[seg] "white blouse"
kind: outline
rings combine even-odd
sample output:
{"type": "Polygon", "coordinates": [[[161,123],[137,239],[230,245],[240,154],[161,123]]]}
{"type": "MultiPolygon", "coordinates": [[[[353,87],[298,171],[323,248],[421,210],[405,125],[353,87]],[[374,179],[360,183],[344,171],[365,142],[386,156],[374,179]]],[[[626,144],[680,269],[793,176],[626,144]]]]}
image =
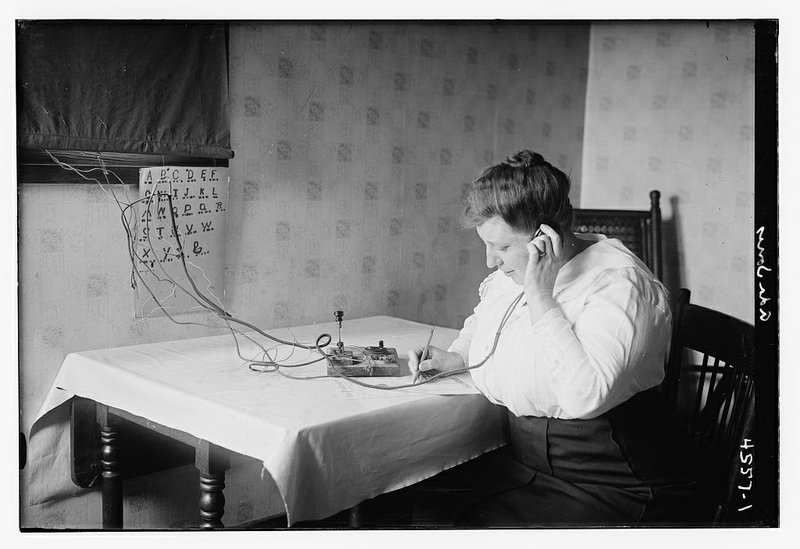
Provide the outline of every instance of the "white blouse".
{"type": "MultiPolygon", "coordinates": [[[[524,297],[517,305],[501,332],[495,352],[483,366],[470,371],[474,383],[491,402],[504,405],[517,416],[542,416],[565,419],[594,418],[617,406],[635,394],[659,384],[664,376],[664,364],[671,333],[671,318],[667,290],[650,272],[645,265],[618,240],[598,235],[575,235],[596,242],[566,263],[559,272],[555,282],[554,297],[557,304],[532,326],[524,297]]],[[[477,364],[489,354],[499,325],[509,306],[522,291],[522,287],[495,270],[484,280],[479,289],[480,301],[449,350],[460,354],[468,365],[477,364]]]]}

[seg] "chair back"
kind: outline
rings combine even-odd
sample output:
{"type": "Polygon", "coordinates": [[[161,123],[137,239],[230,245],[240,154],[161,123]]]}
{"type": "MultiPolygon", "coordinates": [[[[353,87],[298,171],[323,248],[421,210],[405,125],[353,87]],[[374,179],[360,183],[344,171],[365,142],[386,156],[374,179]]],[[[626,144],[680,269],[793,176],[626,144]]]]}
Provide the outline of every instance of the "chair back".
{"type": "Polygon", "coordinates": [[[739,482],[739,447],[747,431],[751,428],[754,408],[755,371],[754,356],[754,329],[753,325],[720,312],[690,303],[690,290],[682,289],[678,291],[676,307],[673,313],[673,329],[670,354],[662,387],[667,406],[689,430],[700,450],[705,464],[702,471],[702,483],[714,508],[717,521],[727,521],[731,508],[736,505],[731,499],[735,485],[739,482]]]}
{"type": "Polygon", "coordinates": [[[574,209],[573,231],[579,233],[601,233],[610,238],[617,238],[630,250],[645,263],[659,280],[663,280],[662,259],[661,214],[660,207],[660,192],[654,189],[650,194],[651,203],[650,210],[613,210],[591,209],[574,209]]]}

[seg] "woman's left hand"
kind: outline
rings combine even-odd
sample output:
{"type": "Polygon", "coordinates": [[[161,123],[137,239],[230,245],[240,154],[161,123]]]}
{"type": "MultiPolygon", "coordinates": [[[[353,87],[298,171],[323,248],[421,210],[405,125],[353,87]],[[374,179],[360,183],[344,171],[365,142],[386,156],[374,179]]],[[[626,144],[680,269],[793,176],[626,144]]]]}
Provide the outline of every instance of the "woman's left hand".
{"type": "Polygon", "coordinates": [[[543,299],[552,300],[553,293],[556,277],[561,266],[562,246],[561,238],[555,230],[547,225],[543,224],[539,227],[542,234],[535,237],[527,246],[529,256],[523,283],[524,289],[528,303],[543,299]]]}

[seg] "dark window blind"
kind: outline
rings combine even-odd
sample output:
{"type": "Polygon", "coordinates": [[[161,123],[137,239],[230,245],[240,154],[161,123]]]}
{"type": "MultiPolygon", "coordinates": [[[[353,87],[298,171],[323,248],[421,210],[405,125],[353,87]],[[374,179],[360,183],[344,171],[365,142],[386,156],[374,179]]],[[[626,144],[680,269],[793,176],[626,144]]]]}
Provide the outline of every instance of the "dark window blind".
{"type": "Polygon", "coordinates": [[[49,163],[44,151],[59,152],[90,159],[98,154],[120,165],[134,166],[188,162],[225,165],[232,156],[228,108],[227,35],[225,24],[205,22],[21,21],[17,23],[18,140],[21,181],[49,163]]]}

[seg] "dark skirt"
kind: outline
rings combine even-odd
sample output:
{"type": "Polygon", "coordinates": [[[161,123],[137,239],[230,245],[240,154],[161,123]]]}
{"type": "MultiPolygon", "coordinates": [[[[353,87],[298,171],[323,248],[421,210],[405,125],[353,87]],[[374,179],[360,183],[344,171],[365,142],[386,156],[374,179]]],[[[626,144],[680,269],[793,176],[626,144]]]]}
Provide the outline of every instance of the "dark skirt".
{"type": "Polygon", "coordinates": [[[457,527],[569,527],[647,525],[690,525],[699,520],[702,510],[696,497],[697,464],[690,440],[662,410],[658,393],[648,391],[637,395],[600,417],[586,420],[566,420],[508,415],[509,445],[443,474],[438,490],[445,494],[449,483],[456,505],[450,504],[457,527]]]}

